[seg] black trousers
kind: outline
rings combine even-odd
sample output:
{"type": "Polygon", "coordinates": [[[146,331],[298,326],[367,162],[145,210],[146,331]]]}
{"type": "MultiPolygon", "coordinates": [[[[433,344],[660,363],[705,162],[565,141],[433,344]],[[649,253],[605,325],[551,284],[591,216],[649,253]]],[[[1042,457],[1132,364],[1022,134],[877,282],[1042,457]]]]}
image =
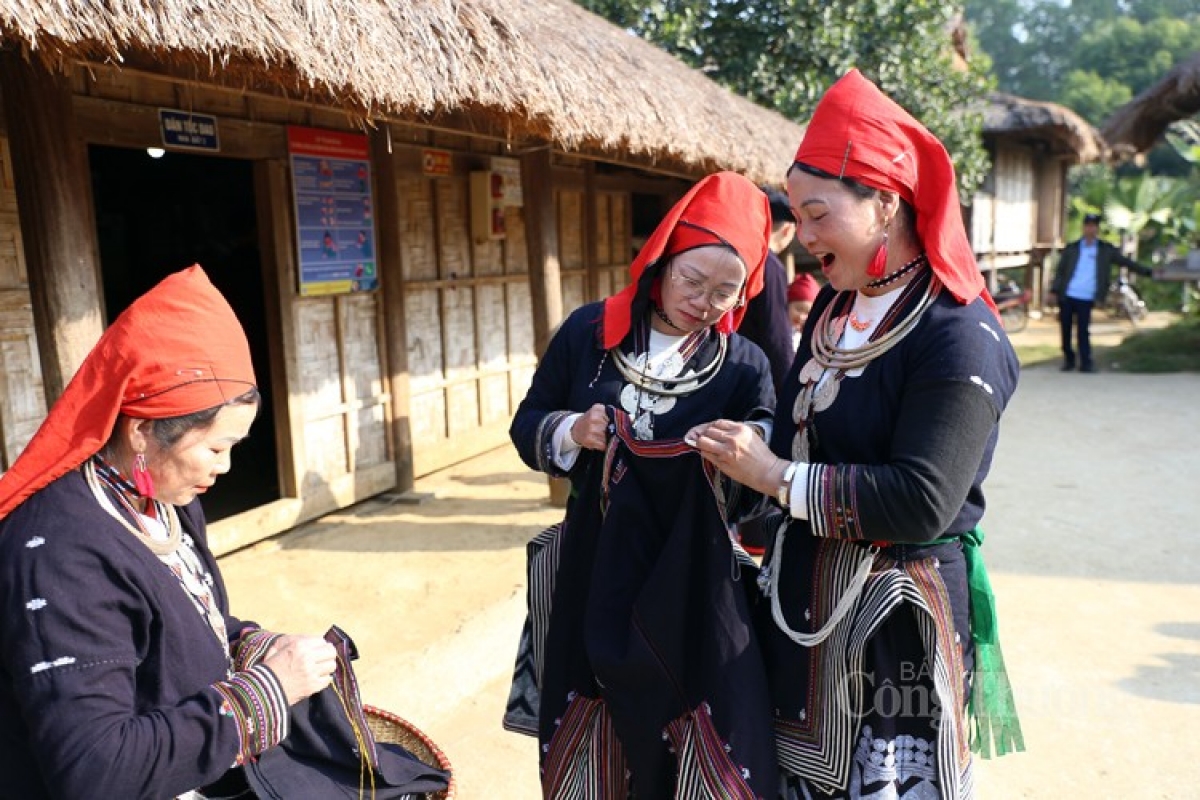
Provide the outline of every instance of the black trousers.
{"type": "Polygon", "coordinates": [[[1089,327],[1094,302],[1061,295],[1059,301],[1059,312],[1061,332],[1061,345],[1066,367],[1074,368],[1076,361],[1076,353],[1072,346],[1072,328],[1077,326],[1078,355],[1080,368],[1087,369],[1092,367],[1092,358],[1089,327]]]}

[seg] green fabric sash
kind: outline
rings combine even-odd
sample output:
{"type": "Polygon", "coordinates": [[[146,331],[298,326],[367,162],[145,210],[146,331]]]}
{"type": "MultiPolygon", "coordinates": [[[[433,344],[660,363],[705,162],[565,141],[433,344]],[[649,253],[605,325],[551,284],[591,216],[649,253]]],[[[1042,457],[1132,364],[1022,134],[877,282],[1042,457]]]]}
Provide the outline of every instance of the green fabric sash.
{"type": "Polygon", "coordinates": [[[1006,670],[1000,645],[994,596],[981,552],[984,536],[982,530],[977,527],[959,536],[948,536],[937,540],[934,545],[961,540],[967,570],[971,634],[975,647],[975,661],[969,710],[972,750],[985,759],[1025,750],[1024,743],[1011,686],[1006,670]]]}

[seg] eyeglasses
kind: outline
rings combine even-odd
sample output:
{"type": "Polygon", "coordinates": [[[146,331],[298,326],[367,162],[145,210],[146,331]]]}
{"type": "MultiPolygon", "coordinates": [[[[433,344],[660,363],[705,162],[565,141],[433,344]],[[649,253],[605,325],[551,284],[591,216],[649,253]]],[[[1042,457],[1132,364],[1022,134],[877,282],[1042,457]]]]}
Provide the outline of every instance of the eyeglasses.
{"type": "Polygon", "coordinates": [[[705,297],[709,306],[720,312],[725,312],[741,304],[740,294],[723,289],[708,290],[704,284],[694,278],[678,272],[673,264],[668,267],[673,285],[686,299],[693,300],[705,297]]]}

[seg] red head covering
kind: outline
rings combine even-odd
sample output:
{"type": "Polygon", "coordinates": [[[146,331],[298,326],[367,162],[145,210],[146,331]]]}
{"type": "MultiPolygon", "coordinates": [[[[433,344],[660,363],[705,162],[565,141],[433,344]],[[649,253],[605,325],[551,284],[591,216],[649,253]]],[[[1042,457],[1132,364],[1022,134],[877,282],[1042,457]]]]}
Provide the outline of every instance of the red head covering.
{"type": "Polygon", "coordinates": [[[17,461],[0,479],[0,519],[17,507],[23,500],[94,455],[110,437],[119,413],[143,419],[170,418],[216,407],[249,391],[256,386],[248,344],[241,326],[229,305],[198,265],[169,276],[127,308],[102,335],[17,461]]]}
{"type": "Polygon", "coordinates": [[[787,302],[793,302],[814,301],[821,287],[809,273],[798,273],[789,286],[787,292],[787,302]]]}
{"type": "Polygon", "coordinates": [[[943,144],[913,117],[881,91],[854,68],[832,85],[819,102],[794,160],[836,176],[850,178],[869,187],[896,193],[916,210],[916,231],[935,274],[957,299],[966,305],[982,293],[993,308],[963,225],[953,165],[943,144]]]}
{"type": "MultiPolygon", "coordinates": [[[[663,259],[700,246],[727,244],[737,252],[748,271],[744,292],[747,301],[762,291],[763,271],[772,226],[767,196],[752,182],[737,173],[719,172],[702,178],[672,208],[655,229],[632,263],[630,286],[605,300],[602,324],[602,343],[607,350],[616,347],[631,329],[631,310],[640,287],[640,279],[647,267],[663,259]]],[[[721,316],[717,323],[718,329],[727,333],[737,328],[745,312],[745,302],[721,316]]]]}

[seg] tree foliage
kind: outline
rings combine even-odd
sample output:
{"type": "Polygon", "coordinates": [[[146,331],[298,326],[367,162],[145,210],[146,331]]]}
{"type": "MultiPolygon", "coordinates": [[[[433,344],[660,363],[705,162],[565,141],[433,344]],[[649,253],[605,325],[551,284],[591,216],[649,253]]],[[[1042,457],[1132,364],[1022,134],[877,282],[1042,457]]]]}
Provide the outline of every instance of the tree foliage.
{"type": "Polygon", "coordinates": [[[1172,67],[1200,49],[1200,4],[1192,0],[979,0],[966,0],[965,15],[979,44],[991,59],[1000,89],[1024,97],[1056,102],[1073,109],[1094,125],[1100,126],[1116,109],[1161,79],[1172,67]]]}
{"type": "Polygon", "coordinates": [[[955,13],[953,5],[935,0],[579,0],[583,6],[655,44],[734,91],[801,123],[807,121],[824,90],[850,68],[856,67],[942,139],[955,162],[962,196],[969,198],[990,167],[981,140],[982,102],[993,86],[986,58],[971,58],[965,70],[954,66],[950,24],[955,13]]]}

